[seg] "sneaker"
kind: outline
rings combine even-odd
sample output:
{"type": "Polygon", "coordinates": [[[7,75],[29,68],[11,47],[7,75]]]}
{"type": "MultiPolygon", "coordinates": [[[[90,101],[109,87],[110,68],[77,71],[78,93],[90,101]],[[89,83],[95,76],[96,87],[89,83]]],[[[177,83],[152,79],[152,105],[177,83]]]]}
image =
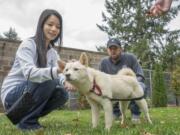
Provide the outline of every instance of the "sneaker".
{"type": "Polygon", "coordinates": [[[141,123],[140,119],[140,115],[138,115],[132,114],[132,119],[131,120],[133,124],[140,124],[141,123]]]}

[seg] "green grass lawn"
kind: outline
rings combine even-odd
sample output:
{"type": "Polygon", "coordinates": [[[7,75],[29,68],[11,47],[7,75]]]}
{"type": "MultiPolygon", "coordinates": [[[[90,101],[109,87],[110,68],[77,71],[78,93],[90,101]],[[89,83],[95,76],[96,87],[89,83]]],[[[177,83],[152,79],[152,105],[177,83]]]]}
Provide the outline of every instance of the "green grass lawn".
{"type": "Polygon", "coordinates": [[[149,125],[144,119],[142,114],[141,118],[141,124],[137,125],[133,125],[130,120],[130,114],[128,110],[127,115],[127,126],[123,128],[124,127],[120,127],[120,125],[119,121],[115,121],[109,134],[104,129],[104,115],[102,111],[101,113],[99,126],[95,129],[92,129],[91,124],[91,114],[90,110],[71,111],[67,110],[54,111],[47,116],[40,119],[40,123],[46,127],[44,131],[36,132],[24,132],[20,131],[13,125],[10,122],[5,116],[1,114],[0,119],[0,135],[33,135],[37,134],[52,135],[107,135],[105,134],[114,135],[180,135],[180,108],[174,108],[176,107],[171,108],[162,108],[150,109],[150,114],[154,125],[149,125]]]}

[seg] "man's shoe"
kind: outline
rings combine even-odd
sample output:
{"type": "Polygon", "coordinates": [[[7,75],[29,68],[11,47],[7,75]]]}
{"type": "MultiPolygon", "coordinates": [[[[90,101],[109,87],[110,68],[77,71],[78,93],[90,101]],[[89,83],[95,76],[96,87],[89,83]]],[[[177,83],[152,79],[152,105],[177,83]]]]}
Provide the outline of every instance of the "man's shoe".
{"type": "Polygon", "coordinates": [[[131,120],[133,124],[140,124],[141,123],[140,119],[140,115],[134,115],[133,113],[132,118],[131,120]]]}

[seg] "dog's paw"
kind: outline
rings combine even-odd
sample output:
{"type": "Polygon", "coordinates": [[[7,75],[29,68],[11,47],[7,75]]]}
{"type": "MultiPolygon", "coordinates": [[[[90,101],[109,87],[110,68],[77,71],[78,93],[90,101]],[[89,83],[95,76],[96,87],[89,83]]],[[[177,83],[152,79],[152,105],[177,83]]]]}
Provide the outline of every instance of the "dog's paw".
{"type": "Polygon", "coordinates": [[[128,125],[124,123],[125,124],[120,124],[120,127],[123,128],[128,128],[128,125]]]}

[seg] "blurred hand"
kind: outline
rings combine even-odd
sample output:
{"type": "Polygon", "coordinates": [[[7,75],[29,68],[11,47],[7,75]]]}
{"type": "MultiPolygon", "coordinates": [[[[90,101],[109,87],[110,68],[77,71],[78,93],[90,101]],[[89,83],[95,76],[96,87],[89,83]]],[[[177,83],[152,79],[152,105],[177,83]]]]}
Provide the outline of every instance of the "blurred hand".
{"type": "Polygon", "coordinates": [[[151,7],[147,14],[149,16],[159,16],[169,11],[169,10],[171,6],[172,0],[156,0],[155,4],[151,7]]]}
{"type": "Polygon", "coordinates": [[[66,89],[69,91],[76,91],[77,89],[75,86],[66,81],[64,83],[65,90],[66,89]]]}

